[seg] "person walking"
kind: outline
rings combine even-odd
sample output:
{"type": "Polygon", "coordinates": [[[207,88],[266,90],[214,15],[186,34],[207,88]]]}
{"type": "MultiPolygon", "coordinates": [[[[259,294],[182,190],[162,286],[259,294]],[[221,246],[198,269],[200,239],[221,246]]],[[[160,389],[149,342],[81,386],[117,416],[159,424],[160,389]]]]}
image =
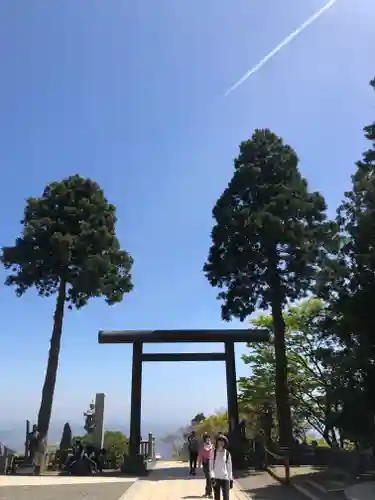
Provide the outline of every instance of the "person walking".
{"type": "Polygon", "coordinates": [[[266,456],[266,451],[265,442],[266,444],[265,434],[263,430],[261,429],[257,434],[255,437],[254,442],[254,451],[256,463],[256,468],[260,470],[264,469],[265,468],[266,456]]]}
{"type": "Polygon", "coordinates": [[[210,473],[210,460],[213,453],[213,446],[210,437],[206,432],[203,436],[203,444],[200,450],[198,457],[198,466],[202,465],[203,472],[206,480],[205,492],[203,496],[208,498],[212,498],[212,483],[210,473]]]}
{"type": "Polygon", "coordinates": [[[188,438],[189,461],[190,468],[189,475],[194,476],[196,475],[197,459],[198,458],[199,444],[195,431],[192,431],[188,438]]]}
{"type": "Polygon", "coordinates": [[[220,500],[221,494],[222,493],[223,500],[229,500],[229,490],[233,488],[233,476],[231,455],[227,448],[228,440],[223,434],[216,437],[216,445],[210,460],[210,475],[214,492],[214,500],[220,500]]]}

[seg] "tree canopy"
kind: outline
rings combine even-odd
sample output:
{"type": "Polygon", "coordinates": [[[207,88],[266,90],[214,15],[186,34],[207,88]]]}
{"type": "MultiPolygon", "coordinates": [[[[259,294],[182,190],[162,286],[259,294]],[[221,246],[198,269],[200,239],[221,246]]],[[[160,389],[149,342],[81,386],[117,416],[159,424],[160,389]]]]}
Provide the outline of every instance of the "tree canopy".
{"type": "MultiPolygon", "coordinates": [[[[290,306],[284,312],[284,322],[286,329],[285,344],[288,363],[288,385],[295,430],[314,429],[322,434],[329,444],[337,442],[342,446],[346,438],[356,442],[373,443],[375,406],[375,354],[374,319],[370,313],[375,291],[375,255],[374,251],[375,199],[375,121],[363,130],[371,145],[356,166],[356,170],[352,177],[352,186],[344,195],[344,199],[338,208],[335,222],[326,226],[333,236],[331,242],[324,243],[324,249],[315,262],[315,275],[308,283],[324,302],[311,299],[304,303],[290,306]]],[[[245,362],[252,366],[252,375],[240,380],[242,403],[258,410],[267,403],[274,407],[276,392],[273,382],[277,372],[277,349],[269,345],[252,346],[250,355],[245,356],[245,362]]],[[[272,317],[263,315],[255,321],[255,325],[273,329],[277,341],[273,313],[272,317]]],[[[230,291],[235,296],[242,280],[246,286],[243,272],[237,274],[238,279],[230,291]]],[[[248,252],[245,256],[255,262],[254,255],[248,252]]],[[[283,273],[288,269],[285,261],[281,266],[283,273]]],[[[233,268],[239,264],[235,258],[232,262],[233,268]]],[[[246,293],[254,292],[250,284],[246,293]]],[[[375,79],[370,84],[375,91],[375,79]]]]}
{"type": "Polygon", "coordinates": [[[223,432],[227,432],[228,426],[228,418],[226,412],[216,412],[216,413],[208,417],[201,421],[195,426],[195,430],[200,437],[205,433],[207,433],[213,438],[218,434],[223,432]]]}
{"type": "Polygon", "coordinates": [[[46,443],[51,414],[59,357],[65,303],[78,309],[86,305],[90,298],[104,297],[109,306],[118,302],[133,289],[131,274],[132,259],[128,253],[121,249],[116,234],[116,207],[108,202],[97,182],[75,175],[61,181],[48,184],[40,197],[27,199],[22,222],[22,232],[13,245],[4,247],[2,251],[1,261],[9,273],[6,279],[6,285],[14,286],[18,297],[34,286],[41,297],[49,297],[57,293],[56,307],[47,368],[38,418],[38,428],[40,441],[46,443]]]}
{"type": "MultiPolygon", "coordinates": [[[[124,454],[128,452],[128,437],[120,431],[113,430],[111,431],[105,431],[103,439],[103,446],[109,454],[114,454],[117,458],[121,459],[124,454]]],[[[91,442],[89,437],[87,434],[82,436],[76,436],[72,438],[72,442],[76,442],[78,441],[84,444],[91,442]]]]}
{"type": "Polygon", "coordinates": [[[334,225],[327,220],[325,200],[319,192],[309,192],[307,182],[301,175],[298,168],[298,158],[295,151],[269,130],[256,130],[250,139],[241,143],[239,155],[234,161],[234,172],[231,180],[213,208],[214,226],[212,232],[212,243],[204,271],[211,285],[222,289],[218,297],[222,302],[222,317],[226,320],[236,317],[243,321],[258,308],[264,309],[271,308],[275,340],[276,362],[276,393],[280,438],[282,444],[291,444],[293,439],[287,379],[287,362],[285,350],[285,328],[282,311],[288,300],[295,300],[305,295],[313,283],[319,266],[329,251],[329,244],[333,239],[334,225]]]}
{"type": "Polygon", "coordinates": [[[191,425],[194,426],[205,420],[206,418],[203,413],[198,413],[191,421],[191,425]]]}
{"type": "Polygon", "coordinates": [[[122,432],[118,431],[105,431],[104,436],[104,448],[110,452],[115,454],[119,458],[123,457],[124,454],[128,452],[128,444],[129,440],[122,432]]]}
{"type": "Polygon", "coordinates": [[[77,308],[84,306],[91,297],[104,297],[108,304],[113,304],[122,300],[124,294],[130,292],[132,288],[131,273],[132,259],[126,251],[121,250],[115,231],[116,220],[116,210],[114,205],[108,203],[102,190],[97,183],[76,175],[59,182],[54,182],[46,186],[40,198],[28,198],[21,223],[23,227],[22,235],[17,238],[13,246],[4,247],[1,259],[6,269],[10,271],[5,284],[15,286],[17,295],[23,295],[30,287],[35,287],[41,296],[50,296],[58,292],[63,284],[66,289],[65,301],[77,308]]]}
{"type": "MultiPolygon", "coordinates": [[[[375,339],[374,334],[375,320],[371,313],[375,291],[375,175],[375,121],[364,128],[366,139],[370,142],[370,146],[356,166],[356,170],[352,177],[351,189],[345,193],[344,198],[337,211],[337,222],[340,228],[341,244],[330,267],[323,269],[323,277],[320,281],[318,289],[329,305],[329,314],[326,326],[327,334],[339,338],[343,345],[343,353],[347,359],[348,385],[341,395],[341,401],[344,406],[342,417],[351,434],[355,431],[352,425],[358,422],[358,418],[354,418],[353,409],[361,419],[361,432],[370,436],[373,432],[375,405],[375,339]],[[356,400],[355,411],[352,403],[356,400]]],[[[375,79],[370,85],[375,91],[375,79]]]]}
{"type": "MultiPolygon", "coordinates": [[[[286,328],[286,348],[288,360],[288,383],[294,427],[294,435],[302,439],[306,438],[307,432],[313,430],[319,433],[330,445],[337,441],[334,426],[337,410],[337,392],[342,386],[345,373],[340,373],[331,353],[337,354],[341,352],[340,347],[327,339],[321,328],[325,319],[326,309],[323,303],[319,299],[311,298],[290,307],[284,312],[284,320],[286,328]],[[332,376],[333,371],[337,376],[332,376]]],[[[269,343],[255,345],[249,344],[250,353],[243,356],[244,363],[250,366],[251,376],[240,378],[239,383],[241,404],[255,413],[260,413],[267,405],[272,409],[276,407],[275,384],[275,354],[274,345],[269,343]]],[[[272,315],[262,315],[251,322],[254,326],[272,330],[272,315]]]]}

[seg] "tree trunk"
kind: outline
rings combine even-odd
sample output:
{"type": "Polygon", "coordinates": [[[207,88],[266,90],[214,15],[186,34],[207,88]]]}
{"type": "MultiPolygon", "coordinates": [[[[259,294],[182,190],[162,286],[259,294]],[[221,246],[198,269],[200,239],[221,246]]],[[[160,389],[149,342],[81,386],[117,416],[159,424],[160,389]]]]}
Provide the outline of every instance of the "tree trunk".
{"type": "Polygon", "coordinates": [[[333,443],[331,439],[330,440],[329,427],[325,426],[324,432],[323,433],[323,437],[328,445],[331,447],[333,446],[333,443]]]}
{"type": "Polygon", "coordinates": [[[330,430],[332,438],[332,446],[339,448],[339,444],[337,440],[337,436],[334,428],[332,427],[331,426],[330,430]]]}
{"type": "Polygon", "coordinates": [[[42,397],[38,417],[38,424],[39,458],[35,473],[38,475],[44,468],[44,456],[47,443],[48,432],[50,423],[58,366],[62,332],[63,319],[64,313],[66,284],[64,280],[61,280],[57,297],[53,328],[50,344],[46,374],[42,392],[42,397]]]}
{"type": "Polygon", "coordinates": [[[272,301],[272,313],[274,332],[275,355],[276,363],[276,379],[275,383],[277,412],[280,442],[281,446],[290,446],[294,445],[293,430],[289,398],[288,379],[288,370],[285,340],[285,325],[282,313],[282,304],[276,293],[272,301]]]}
{"type": "Polygon", "coordinates": [[[345,445],[344,441],[345,441],[344,433],[342,429],[339,430],[339,434],[340,448],[343,449],[344,449],[344,443],[345,445]]]}

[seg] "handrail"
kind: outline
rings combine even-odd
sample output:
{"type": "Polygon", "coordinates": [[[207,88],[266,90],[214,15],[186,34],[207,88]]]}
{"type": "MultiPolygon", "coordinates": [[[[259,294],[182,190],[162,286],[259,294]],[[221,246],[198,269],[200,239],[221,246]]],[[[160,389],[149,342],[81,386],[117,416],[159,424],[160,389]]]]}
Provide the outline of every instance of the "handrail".
{"type": "Polygon", "coordinates": [[[289,457],[285,455],[280,455],[273,452],[266,447],[265,448],[266,455],[265,458],[266,462],[265,466],[268,472],[278,480],[286,484],[290,482],[290,464],[289,457]],[[274,458],[283,462],[283,464],[285,471],[285,477],[281,478],[278,476],[272,471],[268,468],[267,454],[271,455],[274,458]]]}

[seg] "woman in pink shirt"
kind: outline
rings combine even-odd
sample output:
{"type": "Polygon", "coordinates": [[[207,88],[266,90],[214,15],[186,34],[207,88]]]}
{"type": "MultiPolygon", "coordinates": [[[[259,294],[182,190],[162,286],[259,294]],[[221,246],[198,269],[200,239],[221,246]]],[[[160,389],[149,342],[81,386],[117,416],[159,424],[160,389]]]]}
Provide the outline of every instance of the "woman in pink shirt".
{"type": "Polygon", "coordinates": [[[203,471],[206,479],[206,483],[205,492],[203,496],[208,498],[212,498],[212,483],[210,475],[210,460],[212,456],[213,450],[213,446],[210,437],[206,432],[203,436],[203,444],[199,451],[198,460],[198,464],[202,464],[203,471]]]}

